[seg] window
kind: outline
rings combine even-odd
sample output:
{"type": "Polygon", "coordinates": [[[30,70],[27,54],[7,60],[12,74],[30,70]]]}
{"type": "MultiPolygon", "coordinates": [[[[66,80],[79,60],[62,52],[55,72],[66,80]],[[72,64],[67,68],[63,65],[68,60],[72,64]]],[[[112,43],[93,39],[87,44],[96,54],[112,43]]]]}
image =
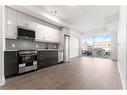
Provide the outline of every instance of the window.
{"type": "Polygon", "coordinates": [[[101,57],[105,57],[109,58],[111,54],[111,34],[100,34],[102,35],[97,35],[91,36],[81,37],[81,47],[82,55],[85,56],[90,56],[101,57]]]}
{"type": "Polygon", "coordinates": [[[111,53],[111,35],[109,34],[101,34],[103,35],[99,35],[95,36],[94,41],[94,56],[99,57],[110,57],[111,53]]]}
{"type": "Polygon", "coordinates": [[[82,55],[91,56],[93,56],[93,52],[92,54],[93,50],[93,37],[92,36],[88,36],[86,37],[82,37],[81,39],[81,43],[82,55]]]}

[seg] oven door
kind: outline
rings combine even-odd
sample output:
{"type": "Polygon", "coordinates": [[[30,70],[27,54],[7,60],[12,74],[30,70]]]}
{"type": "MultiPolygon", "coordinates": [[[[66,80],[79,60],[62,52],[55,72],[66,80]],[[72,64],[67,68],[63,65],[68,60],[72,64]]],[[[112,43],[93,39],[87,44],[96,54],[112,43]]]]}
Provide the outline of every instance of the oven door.
{"type": "Polygon", "coordinates": [[[19,57],[20,61],[20,64],[25,63],[27,64],[27,66],[33,65],[33,61],[37,61],[37,55],[20,55],[20,59],[19,57]]]}
{"type": "Polygon", "coordinates": [[[19,74],[30,71],[38,69],[37,68],[37,55],[20,55],[19,62],[20,60],[19,64],[20,62],[19,67],[19,74]]]}

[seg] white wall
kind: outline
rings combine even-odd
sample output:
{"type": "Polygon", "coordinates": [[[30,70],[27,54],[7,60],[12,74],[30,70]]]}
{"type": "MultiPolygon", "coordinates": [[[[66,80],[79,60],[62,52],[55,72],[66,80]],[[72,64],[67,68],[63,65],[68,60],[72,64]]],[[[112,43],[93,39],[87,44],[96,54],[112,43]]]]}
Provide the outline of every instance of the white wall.
{"type": "MultiPolygon", "coordinates": [[[[115,22],[108,23],[107,26],[107,31],[109,31],[110,32],[112,37],[111,44],[111,59],[116,60],[117,60],[117,41],[118,27],[118,20],[116,19],[112,20],[115,22]]],[[[114,15],[113,17],[115,18],[114,15]]],[[[116,16],[117,18],[117,15],[116,16]]],[[[113,19],[113,18],[112,17],[112,19],[113,19]]]]}
{"type": "Polygon", "coordinates": [[[119,25],[118,36],[118,53],[117,51],[118,55],[118,58],[117,56],[118,62],[118,66],[120,74],[123,87],[123,88],[127,88],[127,66],[126,68],[127,64],[126,66],[127,62],[127,44],[126,46],[127,42],[126,44],[127,40],[126,38],[127,36],[127,7],[124,6],[120,7],[119,25]]]}
{"type": "Polygon", "coordinates": [[[4,7],[0,6],[0,22],[1,20],[0,25],[0,86],[4,84],[5,80],[4,79],[4,66],[3,63],[4,65],[3,58],[3,21],[2,23],[3,19],[3,14],[2,16],[3,12],[3,8],[4,7]]]}
{"type": "Polygon", "coordinates": [[[100,28],[94,29],[90,31],[85,32],[83,35],[85,36],[89,35],[93,35],[105,33],[107,32],[107,27],[102,27],[100,28]]]}
{"type": "Polygon", "coordinates": [[[71,28],[70,35],[70,58],[78,57],[80,53],[79,50],[80,52],[79,44],[80,46],[80,40],[79,42],[80,38],[79,40],[80,35],[81,34],[79,34],[75,31],[72,29],[71,28]]]}
{"type": "Polygon", "coordinates": [[[70,40],[70,58],[76,57],[79,56],[79,38],[75,36],[71,35],[70,40]]]}
{"type": "Polygon", "coordinates": [[[111,59],[116,60],[117,60],[117,32],[112,32],[111,34],[112,38],[111,43],[111,59]]]}

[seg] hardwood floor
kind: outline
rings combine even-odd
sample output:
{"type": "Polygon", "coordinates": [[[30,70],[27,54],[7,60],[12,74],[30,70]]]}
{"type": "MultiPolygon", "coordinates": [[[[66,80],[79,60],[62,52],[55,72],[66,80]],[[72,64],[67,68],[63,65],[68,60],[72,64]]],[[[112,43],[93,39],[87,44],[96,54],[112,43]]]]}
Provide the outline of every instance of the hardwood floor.
{"type": "Polygon", "coordinates": [[[88,89],[86,90],[93,89],[99,89],[97,90],[103,89],[107,89],[105,90],[112,89],[122,89],[120,78],[117,67],[116,62],[109,59],[96,58],[84,57],[78,57],[73,59],[68,63],[67,63],[56,65],[46,68],[33,72],[29,73],[19,76],[11,78],[6,80],[6,82],[4,86],[0,87],[0,89],[85,89],[83,90],[88,89]]]}

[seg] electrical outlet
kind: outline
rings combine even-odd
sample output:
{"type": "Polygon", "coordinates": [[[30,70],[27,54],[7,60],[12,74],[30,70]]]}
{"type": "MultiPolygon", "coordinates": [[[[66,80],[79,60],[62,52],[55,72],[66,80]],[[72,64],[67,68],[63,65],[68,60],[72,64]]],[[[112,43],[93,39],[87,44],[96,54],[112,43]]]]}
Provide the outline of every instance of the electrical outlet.
{"type": "Polygon", "coordinates": [[[37,44],[36,47],[39,47],[37,44]]]}
{"type": "Polygon", "coordinates": [[[12,44],[12,47],[15,47],[15,44],[12,44]]]}
{"type": "Polygon", "coordinates": [[[56,48],[56,45],[53,47],[56,48]]]}

